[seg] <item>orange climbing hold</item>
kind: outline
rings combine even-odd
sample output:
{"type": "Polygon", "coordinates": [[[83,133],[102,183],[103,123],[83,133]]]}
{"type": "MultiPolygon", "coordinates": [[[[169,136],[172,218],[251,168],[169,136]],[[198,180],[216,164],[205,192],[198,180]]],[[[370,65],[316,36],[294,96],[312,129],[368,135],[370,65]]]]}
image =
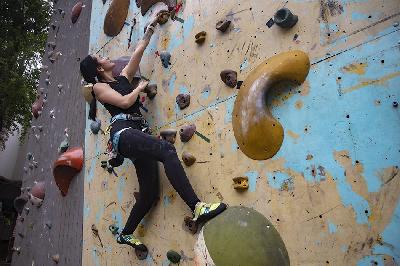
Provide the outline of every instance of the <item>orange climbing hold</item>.
{"type": "Polygon", "coordinates": [[[83,155],[83,151],[81,147],[74,147],[61,154],[59,158],[55,161],[53,170],[53,174],[56,183],[61,192],[62,196],[66,196],[69,188],[70,182],[72,181],[73,177],[77,175],[81,170],[83,166],[83,162],[84,158],[83,155]]]}

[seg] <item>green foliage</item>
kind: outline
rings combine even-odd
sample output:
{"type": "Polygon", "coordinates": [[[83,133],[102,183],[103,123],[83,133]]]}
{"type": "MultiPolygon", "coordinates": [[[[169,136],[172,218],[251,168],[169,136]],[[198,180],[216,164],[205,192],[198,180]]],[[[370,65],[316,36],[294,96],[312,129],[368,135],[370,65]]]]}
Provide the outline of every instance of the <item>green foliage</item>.
{"type": "Polygon", "coordinates": [[[1,31],[0,52],[0,149],[4,149],[4,145],[10,134],[17,129],[21,125],[22,127],[21,138],[24,138],[31,121],[31,105],[36,97],[40,71],[37,67],[44,52],[47,36],[51,13],[51,7],[49,2],[45,0],[1,0],[0,9],[0,27],[1,31]]]}

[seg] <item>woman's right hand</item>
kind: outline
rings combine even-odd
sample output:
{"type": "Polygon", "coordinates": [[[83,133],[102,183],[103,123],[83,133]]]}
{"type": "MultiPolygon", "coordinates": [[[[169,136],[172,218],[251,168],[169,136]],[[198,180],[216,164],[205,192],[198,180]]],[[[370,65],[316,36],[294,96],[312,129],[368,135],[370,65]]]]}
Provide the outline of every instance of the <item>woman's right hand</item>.
{"type": "Polygon", "coordinates": [[[149,82],[145,80],[141,80],[138,85],[137,87],[137,91],[138,90],[141,92],[145,91],[144,90],[147,86],[149,82]]]}

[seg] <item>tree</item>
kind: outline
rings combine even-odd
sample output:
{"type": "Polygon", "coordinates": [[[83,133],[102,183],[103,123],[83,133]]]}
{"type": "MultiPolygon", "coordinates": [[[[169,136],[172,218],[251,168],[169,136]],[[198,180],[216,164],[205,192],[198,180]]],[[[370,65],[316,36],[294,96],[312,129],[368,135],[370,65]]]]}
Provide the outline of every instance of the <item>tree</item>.
{"type": "Polygon", "coordinates": [[[1,0],[0,7],[0,27],[2,35],[0,42],[0,149],[4,149],[5,142],[11,133],[19,129],[19,125],[22,125],[21,139],[23,139],[30,125],[31,117],[31,106],[37,95],[37,89],[40,73],[39,64],[44,53],[51,13],[52,8],[50,3],[46,0],[1,0]]]}

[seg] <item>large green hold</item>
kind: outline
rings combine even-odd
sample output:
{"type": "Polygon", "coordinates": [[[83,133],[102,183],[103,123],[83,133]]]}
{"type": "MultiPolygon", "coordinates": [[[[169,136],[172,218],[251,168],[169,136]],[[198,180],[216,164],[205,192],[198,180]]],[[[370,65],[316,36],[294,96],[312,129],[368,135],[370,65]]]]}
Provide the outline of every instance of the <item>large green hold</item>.
{"type": "Polygon", "coordinates": [[[212,258],[216,266],[271,266],[290,265],[288,254],[284,243],[279,234],[272,224],[261,214],[254,210],[246,207],[241,207],[235,206],[228,209],[206,224],[203,229],[204,238],[208,251],[212,258]]]}

